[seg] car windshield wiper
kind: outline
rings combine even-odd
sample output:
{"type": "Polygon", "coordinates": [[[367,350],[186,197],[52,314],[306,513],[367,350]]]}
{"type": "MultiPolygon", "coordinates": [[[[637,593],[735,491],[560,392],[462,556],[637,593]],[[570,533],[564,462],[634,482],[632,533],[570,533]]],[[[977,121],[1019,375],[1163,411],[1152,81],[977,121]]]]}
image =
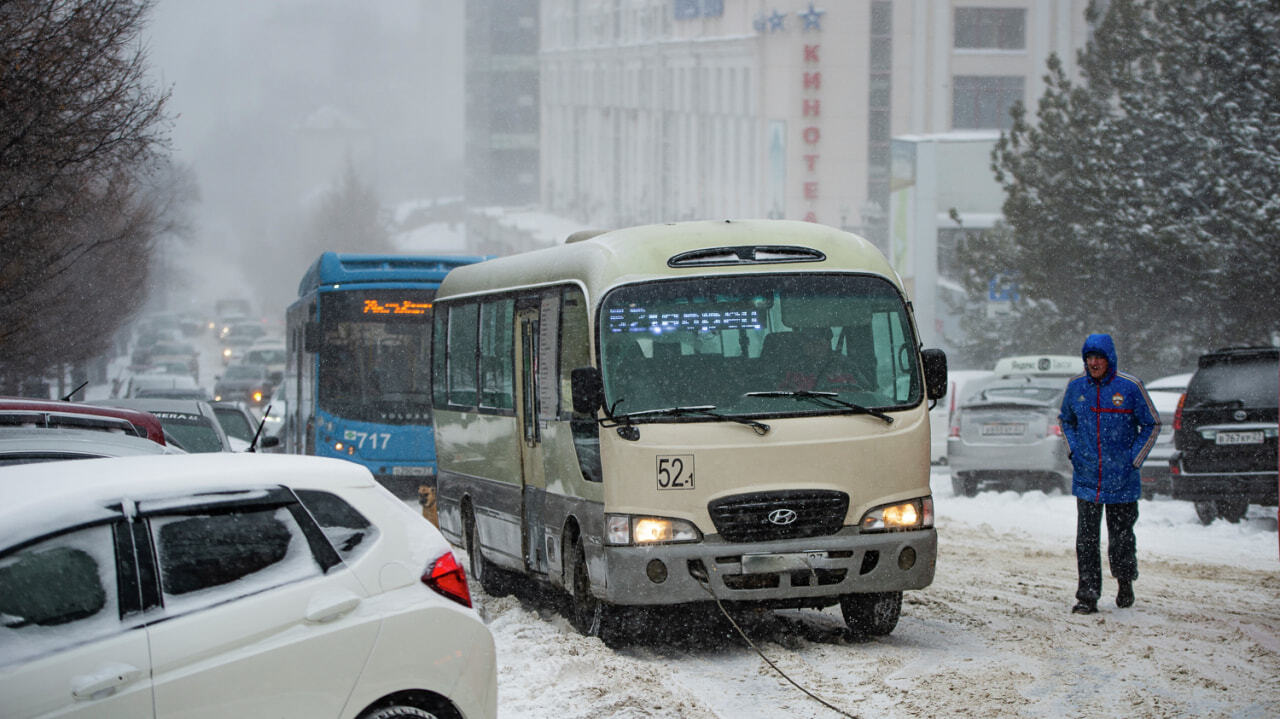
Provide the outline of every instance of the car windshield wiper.
{"type": "Polygon", "coordinates": [[[715,412],[715,405],[702,405],[700,406],[682,406],[644,410],[613,415],[609,419],[622,424],[629,424],[632,419],[655,416],[675,417],[690,416],[708,417],[719,421],[740,423],[751,427],[758,435],[763,436],[771,430],[770,426],[754,420],[726,415],[715,412]]]}
{"type": "Polygon", "coordinates": [[[798,400],[806,400],[830,409],[844,408],[856,413],[867,414],[882,420],[888,424],[893,424],[894,418],[881,411],[839,399],[836,392],[816,392],[804,390],[796,390],[794,391],[771,391],[747,392],[744,396],[757,397],[789,397],[798,400]]]}
{"type": "Polygon", "coordinates": [[[1228,399],[1224,400],[1206,400],[1192,406],[1193,409],[1206,408],[1244,407],[1244,402],[1240,399],[1228,399]]]}

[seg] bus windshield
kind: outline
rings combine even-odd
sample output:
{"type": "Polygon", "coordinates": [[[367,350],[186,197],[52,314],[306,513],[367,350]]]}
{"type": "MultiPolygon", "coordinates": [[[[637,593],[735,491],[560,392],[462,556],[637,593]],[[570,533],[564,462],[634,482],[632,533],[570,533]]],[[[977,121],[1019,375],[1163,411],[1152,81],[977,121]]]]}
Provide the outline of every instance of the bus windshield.
{"type": "Polygon", "coordinates": [[[319,298],[323,340],[319,355],[318,405],[322,410],[347,419],[393,424],[421,424],[430,419],[430,373],[431,311],[435,290],[414,289],[329,291],[319,298]]]}
{"type": "MultiPolygon", "coordinates": [[[[601,362],[608,405],[616,415],[675,407],[714,407],[718,414],[763,415],[849,412],[849,404],[881,410],[910,407],[922,401],[923,391],[916,339],[905,302],[894,285],[881,276],[849,274],[790,274],[699,277],[629,285],[617,288],[604,297],[599,315],[601,362]]],[[[669,421],[684,414],[645,414],[643,421],[669,421]]]]}

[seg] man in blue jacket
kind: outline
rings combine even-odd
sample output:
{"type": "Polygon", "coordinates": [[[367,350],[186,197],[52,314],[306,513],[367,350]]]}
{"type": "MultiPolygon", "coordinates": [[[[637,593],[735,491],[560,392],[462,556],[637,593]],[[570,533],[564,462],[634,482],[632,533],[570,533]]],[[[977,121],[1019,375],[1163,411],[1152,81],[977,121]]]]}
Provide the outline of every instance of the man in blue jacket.
{"type": "Polygon", "coordinates": [[[1132,584],[1138,575],[1134,532],[1141,489],[1139,469],[1156,440],[1160,419],[1140,379],[1118,372],[1115,346],[1109,334],[1090,334],[1081,349],[1086,371],[1068,383],[1058,418],[1069,447],[1073,470],[1073,493],[1077,499],[1078,517],[1077,525],[1078,601],[1071,611],[1081,614],[1095,613],[1101,592],[1100,523],[1105,510],[1108,533],[1108,555],[1111,571],[1119,585],[1115,604],[1123,609],[1134,604],[1132,584]]]}

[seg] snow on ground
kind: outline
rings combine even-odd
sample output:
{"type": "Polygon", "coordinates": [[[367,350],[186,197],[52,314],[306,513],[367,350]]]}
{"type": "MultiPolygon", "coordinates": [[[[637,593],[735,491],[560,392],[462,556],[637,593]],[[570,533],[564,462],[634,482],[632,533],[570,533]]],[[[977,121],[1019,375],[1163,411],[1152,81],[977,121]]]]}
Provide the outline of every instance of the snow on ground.
{"type": "MultiPolygon", "coordinates": [[[[1137,529],[1140,568],[1136,606],[1123,611],[1114,606],[1115,582],[1106,574],[1099,615],[1070,615],[1076,578],[1074,551],[1075,499],[1061,494],[986,492],[972,498],[954,497],[946,468],[933,474],[940,548],[936,580],[928,589],[907,593],[899,627],[888,637],[864,641],[847,636],[838,609],[781,611],[739,618],[752,641],[792,679],[847,714],[862,717],[1273,717],[1280,692],[1280,583],[1275,508],[1253,508],[1241,524],[1200,525],[1190,504],[1163,499],[1141,502],[1137,529]]],[[[499,716],[504,719],[631,717],[840,717],[778,676],[722,619],[688,612],[672,612],[664,636],[616,650],[576,633],[545,596],[489,598],[473,585],[473,596],[497,639],[499,663],[499,716]]]]}

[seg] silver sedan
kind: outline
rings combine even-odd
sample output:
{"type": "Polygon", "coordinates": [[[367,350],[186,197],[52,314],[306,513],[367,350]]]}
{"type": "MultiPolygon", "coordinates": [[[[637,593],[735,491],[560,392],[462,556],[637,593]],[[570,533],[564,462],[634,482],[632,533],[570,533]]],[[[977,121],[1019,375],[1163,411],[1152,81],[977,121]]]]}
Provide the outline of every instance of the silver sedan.
{"type": "Polygon", "coordinates": [[[1063,377],[1045,377],[1026,375],[979,380],[967,386],[953,416],[949,434],[947,460],[950,465],[953,487],[957,495],[970,496],[987,487],[1018,490],[1041,489],[1047,492],[1056,488],[1067,494],[1071,491],[1072,469],[1057,418],[1067,379],[1063,377]]]}

